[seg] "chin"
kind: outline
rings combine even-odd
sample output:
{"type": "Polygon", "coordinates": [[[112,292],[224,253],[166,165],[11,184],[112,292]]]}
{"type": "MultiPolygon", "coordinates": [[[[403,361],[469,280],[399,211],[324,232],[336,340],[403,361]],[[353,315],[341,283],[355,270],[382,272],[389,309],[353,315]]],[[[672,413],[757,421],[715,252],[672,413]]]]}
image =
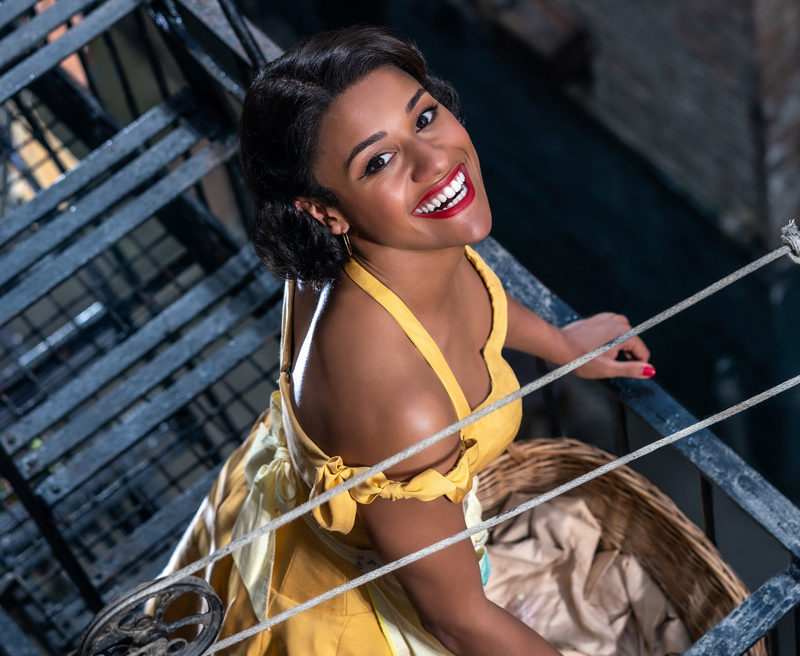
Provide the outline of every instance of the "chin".
{"type": "Polygon", "coordinates": [[[469,224],[469,230],[468,234],[469,238],[466,243],[470,244],[474,244],[486,238],[490,234],[492,226],[492,217],[491,212],[487,206],[485,210],[481,212],[478,217],[472,219],[469,224]]]}

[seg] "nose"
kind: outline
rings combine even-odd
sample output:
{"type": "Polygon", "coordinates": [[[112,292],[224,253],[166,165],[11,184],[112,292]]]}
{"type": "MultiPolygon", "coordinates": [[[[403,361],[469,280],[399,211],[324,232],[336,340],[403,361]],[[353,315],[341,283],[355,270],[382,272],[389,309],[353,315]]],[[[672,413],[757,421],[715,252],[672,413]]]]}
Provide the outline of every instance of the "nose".
{"type": "Polygon", "coordinates": [[[446,149],[438,144],[418,137],[414,142],[411,155],[412,169],[412,179],[416,182],[431,182],[437,180],[449,171],[450,165],[446,149]]]}

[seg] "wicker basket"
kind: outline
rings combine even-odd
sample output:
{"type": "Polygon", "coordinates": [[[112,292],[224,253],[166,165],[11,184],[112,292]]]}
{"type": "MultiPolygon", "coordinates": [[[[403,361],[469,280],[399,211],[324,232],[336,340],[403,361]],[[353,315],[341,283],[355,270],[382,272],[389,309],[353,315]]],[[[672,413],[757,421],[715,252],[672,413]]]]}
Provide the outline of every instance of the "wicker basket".
{"type": "MultiPolygon", "coordinates": [[[[719,552],[700,530],[677,507],[673,501],[645,478],[628,467],[622,467],[567,493],[583,499],[602,526],[600,549],[616,549],[635,556],[666,594],[683,620],[693,641],[697,640],[749,595],[747,588],[724,561],[719,552]]],[[[517,441],[511,444],[506,452],[481,472],[478,494],[486,518],[497,514],[508,496],[514,491],[534,497],[610,461],[613,457],[598,448],[574,440],[561,438],[517,441]]],[[[747,652],[750,656],[766,656],[765,644],[763,639],[747,652]]]]}

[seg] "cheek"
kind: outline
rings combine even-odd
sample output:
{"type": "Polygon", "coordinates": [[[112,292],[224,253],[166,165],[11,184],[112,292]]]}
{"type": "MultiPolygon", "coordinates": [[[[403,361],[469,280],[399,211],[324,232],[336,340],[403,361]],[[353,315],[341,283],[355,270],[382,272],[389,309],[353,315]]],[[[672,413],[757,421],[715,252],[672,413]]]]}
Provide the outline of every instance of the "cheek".
{"type": "Polygon", "coordinates": [[[368,190],[346,193],[339,196],[341,210],[346,214],[352,223],[367,231],[389,227],[392,223],[392,217],[406,214],[409,203],[403,184],[388,177],[376,184],[370,185],[368,190]]]}

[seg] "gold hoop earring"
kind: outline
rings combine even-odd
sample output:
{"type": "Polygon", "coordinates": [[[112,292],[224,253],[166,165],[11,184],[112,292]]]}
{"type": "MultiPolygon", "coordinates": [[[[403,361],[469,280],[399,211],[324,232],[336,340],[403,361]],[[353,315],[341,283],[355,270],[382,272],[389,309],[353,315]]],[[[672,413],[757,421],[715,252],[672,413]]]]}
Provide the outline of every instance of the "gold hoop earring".
{"type": "Polygon", "coordinates": [[[342,233],[342,237],[345,248],[350,258],[354,257],[349,236],[347,233],[342,233]]]}

